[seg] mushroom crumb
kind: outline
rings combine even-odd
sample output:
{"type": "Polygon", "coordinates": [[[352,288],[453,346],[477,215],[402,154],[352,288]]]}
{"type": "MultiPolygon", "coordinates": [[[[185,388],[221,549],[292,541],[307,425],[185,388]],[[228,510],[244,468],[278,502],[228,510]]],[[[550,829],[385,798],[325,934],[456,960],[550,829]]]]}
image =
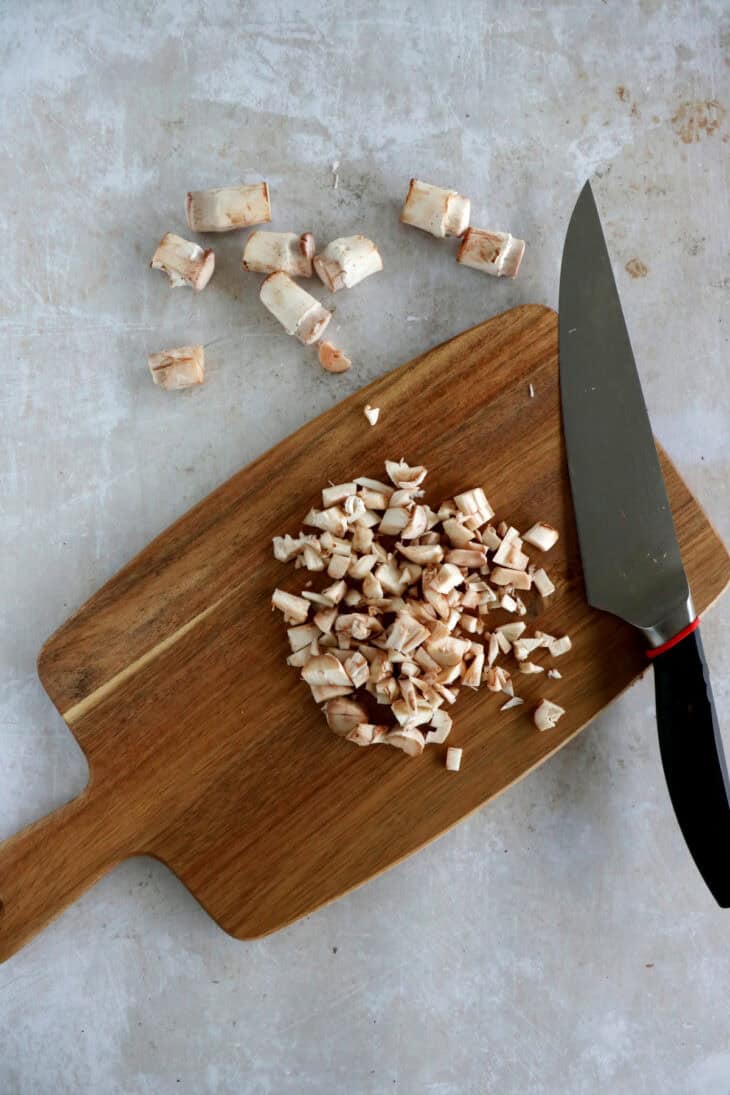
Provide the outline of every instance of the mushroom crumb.
{"type": "Polygon", "coordinates": [[[382,258],[374,242],[361,235],[355,235],[336,239],[329,243],[322,253],[315,256],[313,262],[316,273],[327,288],[332,292],[345,288],[352,288],[367,277],[383,269],[382,258]]]}
{"type": "Polygon", "coordinates": [[[295,336],[303,343],[308,345],[318,340],[331,320],[331,313],[320,304],[317,300],[282,271],[276,271],[268,276],[261,285],[260,300],[282,325],[289,334],[295,336]]]}
{"type": "Polygon", "coordinates": [[[242,255],[242,266],[244,270],[266,274],[282,271],[292,277],[312,277],[312,260],[315,248],[314,236],[308,232],[301,235],[291,232],[277,232],[256,230],[248,238],[242,255]]]}
{"type": "Polygon", "coordinates": [[[461,766],[463,752],[462,748],[450,747],[447,750],[445,763],[447,770],[457,772],[460,770],[461,766]]]}
{"type": "Polygon", "coordinates": [[[565,712],[565,710],[558,705],[546,699],[542,699],[533,714],[533,718],[535,725],[539,731],[544,731],[554,727],[565,712]]]}
{"type": "Polygon", "coordinates": [[[363,413],[371,426],[375,426],[378,421],[380,413],[380,408],[371,406],[370,404],[365,405],[363,413]]]}
{"type": "Polygon", "coordinates": [[[351,365],[351,360],[340,350],[328,341],[321,341],[318,347],[318,353],[319,361],[323,369],[332,373],[341,373],[350,369],[351,365]]]}
{"type": "MultiPolygon", "coordinates": [[[[453,720],[447,709],[453,706],[462,690],[481,690],[486,704],[491,692],[502,698],[499,711],[508,711],[526,702],[514,694],[513,674],[520,673],[526,689],[530,675],[545,674],[546,667],[529,660],[536,650],[555,657],[570,650],[570,639],[538,631],[530,636],[523,620],[490,624],[493,611],[526,616],[528,609],[514,590],[539,590],[540,581],[525,549],[527,538],[505,521],[493,526],[494,512],[482,487],[462,491],[433,510],[425,500],[426,467],[386,459],[384,480],[359,476],[323,487],[320,509],[312,507],[302,521],[307,531],[273,538],[274,557],[309,573],[297,592],[275,589],[271,605],[283,614],[290,651],[286,662],[302,674],[332,731],[357,747],[386,744],[410,756],[419,756],[427,745],[443,743],[452,731],[453,720]],[[311,575],[323,574],[320,585],[314,588],[311,575]]],[[[544,699],[534,715],[537,726],[564,712],[544,699]]],[[[363,411],[372,424],[377,420],[378,409],[367,405],[363,411]]],[[[530,530],[551,528],[541,523],[530,530]]]]}

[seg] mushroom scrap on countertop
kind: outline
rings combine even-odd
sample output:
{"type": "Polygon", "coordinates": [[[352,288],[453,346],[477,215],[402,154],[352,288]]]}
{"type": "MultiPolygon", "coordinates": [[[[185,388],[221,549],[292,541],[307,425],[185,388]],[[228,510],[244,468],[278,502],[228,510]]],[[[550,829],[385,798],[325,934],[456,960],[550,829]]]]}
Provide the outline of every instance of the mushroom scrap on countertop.
{"type": "Polygon", "coordinates": [[[266,182],[256,184],[217,188],[201,191],[188,192],[186,200],[186,213],[188,225],[192,231],[203,232],[220,232],[231,231],[271,221],[271,211],[269,190],[266,182]]]}
{"type": "Polygon", "coordinates": [[[166,233],[159,242],[150,264],[152,268],[161,270],[167,274],[172,288],[189,285],[196,291],[202,291],[210,280],[214,271],[215,261],[214,251],[206,249],[173,233],[166,233]]]}
{"type": "MultiPolygon", "coordinates": [[[[302,521],[307,531],[273,538],[274,557],[312,575],[322,574],[321,588],[314,589],[310,576],[299,594],[276,588],[271,606],[281,611],[288,626],[289,664],[299,669],[333,732],[359,747],[387,743],[413,757],[430,744],[444,744],[453,727],[447,708],[454,704],[462,688],[498,693],[505,699],[499,710],[509,710],[525,702],[514,691],[521,674],[545,674],[546,666],[532,660],[540,654],[556,657],[570,650],[570,639],[537,631],[530,637],[521,619],[490,627],[489,614],[497,609],[519,616],[528,612],[515,590],[530,591],[537,573],[524,549],[528,538],[503,521],[495,528],[493,510],[480,487],[457,494],[434,510],[425,502],[426,467],[386,460],[386,480],[359,477],[323,488],[321,510],[313,506],[302,521]],[[509,655],[515,660],[512,670],[497,662],[509,655]]],[[[564,710],[544,699],[533,716],[539,730],[555,724],[564,710]]],[[[539,523],[529,531],[544,544],[545,536],[534,531],[553,528],[539,523]]],[[[550,670],[543,679],[559,679],[550,670]]]]}

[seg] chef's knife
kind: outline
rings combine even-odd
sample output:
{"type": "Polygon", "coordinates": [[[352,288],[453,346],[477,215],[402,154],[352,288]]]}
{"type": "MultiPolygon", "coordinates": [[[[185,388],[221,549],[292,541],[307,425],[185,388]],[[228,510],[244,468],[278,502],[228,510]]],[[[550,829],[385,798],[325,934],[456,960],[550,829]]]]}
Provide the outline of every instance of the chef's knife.
{"type": "Polygon", "coordinates": [[[579,197],[569,225],[562,260],[559,305],[560,388],[568,464],[588,601],[592,606],[616,614],[645,633],[654,667],[659,745],[670,797],[681,829],[697,867],[720,906],[730,907],[730,786],[699,629],[673,523],[671,511],[605,240],[591,187],[587,181],[579,197]]]}

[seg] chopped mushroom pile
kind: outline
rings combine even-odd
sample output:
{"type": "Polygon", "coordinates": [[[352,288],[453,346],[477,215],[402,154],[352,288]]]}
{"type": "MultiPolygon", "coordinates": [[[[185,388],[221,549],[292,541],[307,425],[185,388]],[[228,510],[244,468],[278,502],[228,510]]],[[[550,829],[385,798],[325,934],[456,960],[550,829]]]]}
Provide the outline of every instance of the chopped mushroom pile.
{"type": "MultiPolygon", "coordinates": [[[[556,680],[560,673],[532,658],[560,656],[571,649],[570,639],[536,631],[528,637],[522,595],[534,591],[546,598],[555,588],[544,569],[531,563],[525,546],[547,552],[559,538],[556,529],[540,521],[523,534],[503,521],[495,526],[493,509],[479,486],[445,501],[435,511],[424,501],[426,468],[388,459],[385,463],[388,482],[363,477],[322,489],[322,509],[311,509],[304,519],[307,531],[273,538],[274,557],[323,578],[315,591],[309,578],[297,594],[276,588],[271,604],[284,615],[291,652],[287,664],[300,669],[331,730],[356,745],[388,744],[412,756],[420,754],[426,745],[446,742],[452,728],[450,709],[462,688],[485,688],[504,697],[503,711],[523,704],[514,687],[522,675],[541,674],[556,680]],[[489,628],[489,614],[500,608],[516,619],[489,628]]],[[[565,711],[544,697],[532,715],[539,730],[554,726],[565,711]]]]}

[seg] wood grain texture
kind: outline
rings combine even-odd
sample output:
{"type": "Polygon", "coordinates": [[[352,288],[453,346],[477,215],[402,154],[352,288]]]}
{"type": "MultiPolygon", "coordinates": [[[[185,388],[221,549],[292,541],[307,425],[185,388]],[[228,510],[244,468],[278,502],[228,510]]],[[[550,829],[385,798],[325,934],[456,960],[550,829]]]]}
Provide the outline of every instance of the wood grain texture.
{"type": "MultiPolygon", "coordinates": [[[[220,487],[139,554],[47,642],[39,658],[39,677],[89,759],[90,781],[80,798],[0,845],[0,960],[8,957],[104,872],[127,856],[150,853],[169,865],[225,931],[244,939],[272,931],[358,885],[437,836],[555,752],[647,667],[641,639],[631,628],[585,603],[560,425],[556,313],[527,305],[486,322],[396,370],[317,418],[220,487]],[[381,476],[385,457],[402,457],[429,467],[428,498],[434,502],[473,485],[483,485],[497,513],[523,528],[542,518],[563,530],[548,566],[559,591],[544,612],[539,598],[530,601],[530,613],[551,634],[571,633],[575,649],[560,660],[561,682],[525,676],[519,686],[529,705],[499,714],[500,698],[484,690],[458,699],[451,743],[465,748],[461,774],[446,774],[440,746],[413,760],[394,750],[352,748],[331,734],[296,671],[286,667],[287,642],[281,616],[269,610],[273,586],[295,588],[302,575],[271,558],[271,536],[296,531],[323,483],[345,481],[358,474],[381,476]],[[539,735],[529,719],[530,703],[545,694],[568,709],[557,730],[539,735]],[[366,401],[381,408],[380,425],[370,429],[361,412],[366,401]]],[[[661,456],[678,533],[697,608],[704,611],[730,580],[730,557],[666,455],[661,456]]]]}

